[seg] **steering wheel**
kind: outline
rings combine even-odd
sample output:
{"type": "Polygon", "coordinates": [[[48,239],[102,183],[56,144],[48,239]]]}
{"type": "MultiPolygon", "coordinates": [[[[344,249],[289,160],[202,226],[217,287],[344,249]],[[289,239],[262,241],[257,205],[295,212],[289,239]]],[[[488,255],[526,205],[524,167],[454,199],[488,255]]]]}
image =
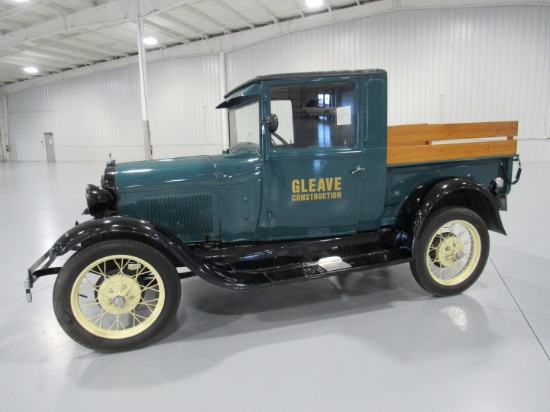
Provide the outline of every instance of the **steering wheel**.
{"type": "MultiPolygon", "coordinates": [[[[276,133],[274,132],[272,132],[271,135],[277,138],[283,145],[283,146],[287,148],[291,148],[291,146],[286,140],[276,133]]],[[[272,141],[273,143],[273,138],[272,141]]]]}

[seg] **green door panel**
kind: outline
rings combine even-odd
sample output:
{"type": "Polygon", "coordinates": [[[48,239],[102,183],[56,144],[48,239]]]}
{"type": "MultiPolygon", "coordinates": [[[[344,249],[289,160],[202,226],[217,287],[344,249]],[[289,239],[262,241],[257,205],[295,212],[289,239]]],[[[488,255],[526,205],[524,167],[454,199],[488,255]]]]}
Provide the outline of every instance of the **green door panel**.
{"type": "Polygon", "coordinates": [[[323,153],[300,153],[277,155],[270,155],[267,164],[267,202],[269,218],[269,239],[283,239],[309,237],[320,237],[356,233],[359,213],[361,186],[361,176],[352,174],[361,163],[361,151],[348,150],[343,152],[323,153]]]}

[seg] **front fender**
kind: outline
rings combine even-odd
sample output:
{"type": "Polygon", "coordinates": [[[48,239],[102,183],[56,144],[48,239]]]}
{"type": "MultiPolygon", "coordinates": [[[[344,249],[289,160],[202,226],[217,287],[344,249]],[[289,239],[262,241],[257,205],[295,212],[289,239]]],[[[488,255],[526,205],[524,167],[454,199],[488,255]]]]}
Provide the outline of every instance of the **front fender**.
{"type": "Polygon", "coordinates": [[[28,271],[28,277],[25,282],[25,287],[30,300],[30,290],[37,279],[43,276],[59,273],[61,267],[50,267],[57,257],[61,256],[72,250],[78,250],[82,247],[106,239],[129,239],[143,242],[155,248],[172,260],[176,266],[185,266],[195,274],[211,283],[228,288],[239,289],[249,288],[267,285],[268,280],[261,276],[256,276],[248,278],[242,276],[238,277],[233,273],[213,265],[202,262],[189,247],[161,228],[147,221],[123,216],[116,216],[87,221],[70,229],[57,240],[47,253],[42,256],[28,271]]]}
{"type": "Polygon", "coordinates": [[[45,275],[58,274],[62,267],[51,267],[55,260],[69,252],[78,250],[85,245],[106,239],[123,238],[141,241],[150,245],[164,253],[179,265],[187,266],[190,262],[192,254],[185,245],[179,243],[170,235],[149,222],[129,217],[116,216],[107,218],[94,219],[75,226],[62,235],[44,255],[39,258],[28,270],[28,276],[25,282],[27,293],[30,297],[30,290],[37,279],[45,275]]]}
{"type": "Polygon", "coordinates": [[[173,254],[173,257],[177,259],[180,251],[185,245],[177,243],[174,237],[153,224],[144,220],[121,216],[110,217],[90,220],[75,226],[69,230],[59,238],[49,250],[49,256],[54,257],[61,256],[72,250],[77,250],[79,245],[96,242],[103,239],[112,238],[123,237],[135,240],[140,240],[155,247],[169,251],[173,254]]]}

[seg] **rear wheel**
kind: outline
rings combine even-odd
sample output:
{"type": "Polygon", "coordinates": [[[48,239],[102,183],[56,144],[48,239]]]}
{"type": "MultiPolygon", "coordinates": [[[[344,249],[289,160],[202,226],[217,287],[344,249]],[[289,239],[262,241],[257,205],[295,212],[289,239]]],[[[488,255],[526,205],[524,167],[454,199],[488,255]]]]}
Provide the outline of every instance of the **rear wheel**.
{"type": "Polygon", "coordinates": [[[53,297],[55,314],[61,326],[68,335],[77,342],[91,349],[103,352],[116,352],[136,349],[154,341],[177,311],[180,299],[181,287],[177,271],[164,255],[148,245],[131,241],[112,240],[98,243],[74,254],[63,267],[55,283],[53,297]]]}
{"type": "Polygon", "coordinates": [[[461,293],[470,287],[480,276],[486,264],[488,258],[490,245],[489,235],[485,223],[477,214],[468,209],[456,207],[437,210],[427,221],[418,239],[413,258],[410,265],[414,276],[418,283],[427,291],[437,296],[447,296],[461,293]]]}

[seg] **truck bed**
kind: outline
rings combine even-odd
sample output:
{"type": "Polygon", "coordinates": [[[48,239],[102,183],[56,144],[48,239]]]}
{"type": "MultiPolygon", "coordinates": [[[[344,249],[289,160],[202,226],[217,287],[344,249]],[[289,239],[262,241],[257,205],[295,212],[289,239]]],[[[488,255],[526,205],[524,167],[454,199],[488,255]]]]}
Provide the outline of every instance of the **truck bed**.
{"type": "MultiPolygon", "coordinates": [[[[395,224],[397,215],[403,204],[413,190],[426,183],[439,181],[448,178],[465,178],[488,186],[493,179],[501,175],[504,169],[508,176],[512,175],[513,159],[517,157],[517,142],[514,138],[518,132],[518,121],[447,124],[418,124],[394,126],[388,126],[387,172],[385,205],[381,225],[386,226],[395,224]]],[[[511,186],[507,185],[503,192],[508,193],[511,186]]]]}
{"type": "Polygon", "coordinates": [[[504,122],[464,123],[450,124],[419,124],[392,126],[388,126],[388,150],[387,161],[388,165],[430,162],[445,160],[479,158],[501,156],[512,156],[517,154],[517,142],[514,138],[518,132],[518,121],[506,121],[504,122]]]}

